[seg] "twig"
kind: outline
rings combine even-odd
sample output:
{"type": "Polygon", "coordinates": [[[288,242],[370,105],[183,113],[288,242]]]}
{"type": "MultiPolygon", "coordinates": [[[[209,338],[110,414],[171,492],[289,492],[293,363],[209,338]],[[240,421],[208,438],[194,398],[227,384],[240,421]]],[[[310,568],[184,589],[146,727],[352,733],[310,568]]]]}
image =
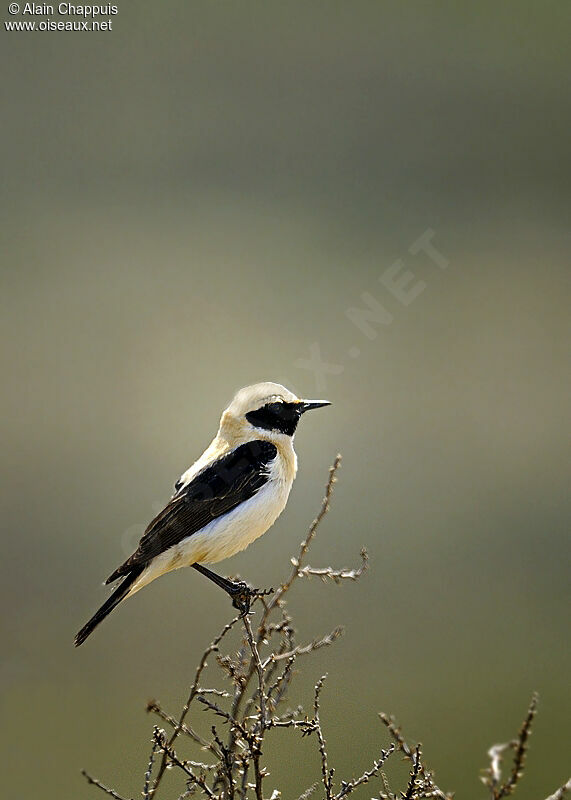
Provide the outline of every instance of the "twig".
{"type": "Polygon", "coordinates": [[[273,722],[284,722],[293,720],[297,717],[304,713],[304,719],[307,719],[307,715],[305,714],[302,706],[298,705],[296,709],[288,709],[286,712],[279,716],[273,717],[273,722]]]}
{"type": "Polygon", "coordinates": [[[224,698],[230,696],[228,692],[222,690],[211,688],[201,688],[201,687],[197,689],[196,694],[199,694],[203,696],[208,694],[213,695],[224,698]]]}
{"type": "Polygon", "coordinates": [[[319,710],[319,701],[322,688],[326,679],[327,675],[323,675],[319,680],[315,686],[314,695],[314,718],[319,745],[319,750],[321,758],[322,778],[326,796],[326,800],[332,800],[332,780],[333,770],[330,770],[328,764],[328,756],[326,748],[326,744],[321,725],[319,710]]]}
{"type": "Polygon", "coordinates": [[[202,696],[198,696],[197,700],[205,705],[209,709],[213,711],[216,715],[225,719],[232,727],[239,731],[243,739],[249,743],[251,736],[249,732],[242,723],[228,712],[223,709],[217,704],[202,696]]]}
{"type": "Polygon", "coordinates": [[[329,579],[339,584],[344,580],[348,580],[357,581],[364,573],[368,568],[368,563],[369,559],[367,550],[363,547],[360,553],[362,561],[360,568],[354,569],[344,569],[336,570],[331,567],[319,568],[315,568],[308,565],[302,568],[298,569],[298,577],[309,577],[314,576],[319,577],[324,581],[329,579]]]}
{"type": "Polygon", "coordinates": [[[266,715],[266,700],[264,674],[264,668],[261,662],[256,640],[254,638],[249,617],[246,613],[243,619],[244,625],[247,635],[248,641],[250,646],[255,667],[258,677],[258,689],[260,704],[260,730],[261,734],[265,730],[267,718],[266,715]]]}
{"type": "Polygon", "coordinates": [[[85,770],[81,770],[81,774],[85,777],[88,783],[94,785],[110,796],[114,798],[114,800],[128,800],[125,798],[112,789],[108,787],[103,784],[97,779],[88,774],[85,770]]]}
{"type": "MultiPolygon", "coordinates": [[[[196,671],[194,680],[187,699],[184,705],[177,724],[168,741],[168,746],[171,747],[182,730],[183,725],[193,699],[197,696],[200,677],[207,664],[207,659],[210,654],[218,649],[219,644],[225,635],[229,632],[239,619],[239,616],[235,616],[230,622],[226,624],[222,630],[206,649],[201,658],[196,671]]],[[[155,795],[165,772],[167,763],[167,756],[165,751],[159,768],[158,774],[151,791],[151,799],[155,795]]]]}
{"type": "Polygon", "coordinates": [[[289,659],[293,656],[297,656],[310,653],[322,647],[332,645],[344,632],[344,627],[338,626],[328,634],[319,639],[315,639],[307,645],[303,646],[297,646],[293,650],[279,654],[272,653],[263,663],[261,668],[265,669],[269,664],[285,659],[289,659]]]}
{"type": "Polygon", "coordinates": [[[229,655],[223,656],[218,655],[216,658],[218,665],[226,672],[232,683],[236,686],[240,686],[244,676],[240,672],[240,667],[229,655]]]}
{"type": "Polygon", "coordinates": [[[241,790],[241,796],[242,800],[246,800],[247,793],[248,789],[248,781],[249,763],[248,759],[244,755],[240,759],[242,766],[242,778],[240,790],[241,790]]]}
{"type": "Polygon", "coordinates": [[[383,712],[379,712],[379,717],[385,725],[401,751],[403,752],[406,757],[412,760],[413,752],[406,742],[394,718],[389,716],[383,712]]]}
{"type": "Polygon", "coordinates": [[[380,800],[395,800],[395,795],[391,792],[389,784],[388,779],[384,771],[380,771],[380,775],[381,781],[383,785],[383,790],[379,793],[380,800]]]}
{"type": "MultiPolygon", "coordinates": [[[[331,497],[336,479],[336,474],[341,464],[341,455],[338,453],[329,471],[329,475],[325,490],[325,494],[317,516],[313,521],[305,538],[301,544],[298,556],[291,559],[294,568],[287,579],[274,594],[268,603],[264,597],[258,598],[265,608],[260,620],[256,638],[257,647],[260,647],[268,632],[268,619],[273,610],[281,607],[284,595],[288,592],[297,577],[298,570],[316,533],[319,525],[329,510],[331,497]]],[[[236,685],[234,699],[230,713],[233,718],[237,718],[242,703],[248,686],[256,670],[255,660],[251,657],[249,665],[239,685],[236,685]]],[[[234,734],[231,730],[228,746],[230,750],[234,751],[234,734]]],[[[249,704],[245,707],[249,709],[249,704]]]]}
{"type": "Polygon", "coordinates": [[[316,783],[313,784],[298,797],[297,800],[308,800],[308,799],[313,793],[316,789],[318,785],[317,781],[316,783]]]}
{"type": "Polygon", "coordinates": [[[546,800],[563,800],[566,794],[571,791],[571,778],[553,794],[549,796],[546,800]]]}
{"type": "MultiPolygon", "coordinates": [[[[382,712],[378,716],[390,732],[398,748],[414,765],[415,763],[415,751],[409,746],[404,738],[400,729],[393,718],[382,712]]],[[[433,773],[429,771],[425,765],[420,761],[419,768],[427,793],[429,790],[432,792],[431,796],[444,800],[451,800],[451,795],[442,791],[435,783],[433,773]]]]}
{"type": "Polygon", "coordinates": [[[335,800],[339,800],[348,795],[361,785],[368,782],[371,778],[377,775],[389,757],[396,750],[396,745],[392,742],[387,750],[381,750],[381,754],[379,759],[374,761],[371,769],[367,770],[359,777],[348,782],[342,781],[341,786],[341,790],[335,796],[335,800]]]}
{"type": "Polygon", "coordinates": [[[413,800],[414,796],[415,796],[418,783],[419,774],[421,770],[421,748],[420,744],[417,744],[413,757],[413,765],[410,774],[408,785],[402,800],[413,800]]]}
{"type": "Polygon", "coordinates": [[[500,800],[505,797],[512,795],[523,773],[527,751],[527,745],[533,721],[537,711],[538,696],[535,692],[531,700],[526,717],[520,729],[517,739],[508,743],[496,744],[489,749],[490,766],[486,771],[482,779],[485,784],[490,790],[492,800],[500,800]],[[502,784],[501,766],[504,753],[509,747],[514,749],[513,765],[509,778],[502,784]]]}
{"type": "Polygon", "coordinates": [[[296,655],[291,655],[286,664],[283,671],[269,688],[267,692],[267,699],[270,712],[274,711],[284,697],[291,679],[294,663],[295,665],[296,655]]]}
{"type": "MultiPolygon", "coordinates": [[[[266,692],[267,702],[270,712],[274,711],[285,695],[292,673],[291,667],[286,666],[273,684],[271,684],[279,664],[275,661],[268,666],[264,662],[265,685],[270,687],[266,692]]],[[[276,655],[281,655],[293,649],[294,645],[294,631],[291,625],[291,619],[283,607],[281,608],[282,620],[278,623],[272,623],[266,627],[266,640],[270,639],[273,634],[280,634],[281,641],[276,655]]],[[[253,692],[245,705],[243,715],[248,717],[259,693],[253,692]]]]}
{"type": "Polygon", "coordinates": [[[154,760],[158,747],[157,731],[159,730],[155,725],[152,743],[152,747],[149,758],[147,770],[145,774],[143,792],[142,792],[144,800],[150,800],[150,783],[154,761],[154,760]]]}
{"type": "Polygon", "coordinates": [[[155,712],[162,720],[166,722],[174,728],[179,728],[181,733],[183,733],[187,735],[202,747],[212,750],[216,756],[218,755],[217,751],[213,748],[211,743],[207,741],[200,736],[189,726],[185,723],[181,723],[172,716],[166,713],[155,700],[152,700],[147,703],[146,712],[155,712]]]}
{"type": "Polygon", "coordinates": [[[212,726],[211,730],[215,741],[219,748],[222,755],[221,758],[224,775],[227,782],[228,792],[227,800],[233,800],[234,796],[233,760],[231,754],[217,734],[215,726],[212,726]]]}
{"type": "Polygon", "coordinates": [[[260,765],[260,758],[262,754],[261,745],[267,726],[266,701],[264,671],[262,665],[256,640],[254,638],[249,617],[246,613],[243,619],[248,641],[252,654],[252,662],[258,677],[259,719],[257,734],[250,741],[253,746],[251,747],[254,770],[255,786],[255,793],[257,800],[263,800],[263,794],[262,785],[265,772],[260,765]]]}
{"type": "Polygon", "coordinates": [[[203,778],[192,771],[186,762],[180,760],[173,748],[171,748],[167,741],[165,732],[155,727],[155,739],[159,748],[170,761],[181,769],[187,775],[191,782],[200,787],[209,798],[215,798],[214,794],[203,778]]]}
{"type": "Polygon", "coordinates": [[[299,575],[299,570],[311,543],[321,522],[329,510],[331,497],[336,479],[336,475],[341,463],[341,454],[337,454],[333,464],[330,468],[328,481],[326,485],[325,493],[320,510],[311,525],[305,539],[301,543],[298,556],[291,559],[293,569],[288,579],[277,589],[268,605],[268,612],[278,605],[282,597],[289,589],[299,575]]]}
{"type": "Polygon", "coordinates": [[[317,726],[315,720],[302,719],[304,720],[296,719],[290,719],[286,720],[280,719],[270,719],[268,722],[268,728],[290,728],[301,729],[303,735],[307,735],[317,730],[317,726]]]}
{"type": "Polygon", "coordinates": [[[534,718],[537,712],[538,697],[537,693],[534,693],[531,700],[526,717],[521,728],[515,744],[515,751],[513,767],[509,778],[505,785],[501,788],[498,799],[512,794],[519,780],[523,774],[527,752],[527,744],[534,718]]]}

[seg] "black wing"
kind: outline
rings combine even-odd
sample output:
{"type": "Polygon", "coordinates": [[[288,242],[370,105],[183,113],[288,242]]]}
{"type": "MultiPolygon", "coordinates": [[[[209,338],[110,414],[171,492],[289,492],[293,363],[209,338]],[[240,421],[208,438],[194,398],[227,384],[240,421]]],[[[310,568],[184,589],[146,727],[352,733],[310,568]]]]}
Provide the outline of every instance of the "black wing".
{"type": "Polygon", "coordinates": [[[150,523],[141,539],[137,551],[107,579],[109,583],[139,567],[174,545],[201,529],[215,518],[222,516],[253,496],[269,479],[268,466],[277,454],[277,449],[272,443],[262,440],[255,440],[236,448],[196,475],[189,484],[180,487],[169,503],[150,523]]]}

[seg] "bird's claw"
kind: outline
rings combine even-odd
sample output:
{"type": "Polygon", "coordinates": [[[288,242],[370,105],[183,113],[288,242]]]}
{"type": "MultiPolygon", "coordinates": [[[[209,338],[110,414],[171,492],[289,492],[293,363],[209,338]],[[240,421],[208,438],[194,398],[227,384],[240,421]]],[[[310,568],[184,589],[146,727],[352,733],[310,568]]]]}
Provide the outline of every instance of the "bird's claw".
{"type": "Polygon", "coordinates": [[[252,598],[253,596],[253,590],[244,582],[239,582],[231,592],[230,595],[232,599],[232,603],[233,607],[240,611],[240,616],[244,616],[249,612],[252,598]]]}
{"type": "Polygon", "coordinates": [[[249,613],[252,600],[258,597],[266,596],[274,592],[273,588],[263,590],[251,588],[244,582],[239,582],[231,593],[233,607],[240,611],[240,616],[242,617],[249,613]]]}

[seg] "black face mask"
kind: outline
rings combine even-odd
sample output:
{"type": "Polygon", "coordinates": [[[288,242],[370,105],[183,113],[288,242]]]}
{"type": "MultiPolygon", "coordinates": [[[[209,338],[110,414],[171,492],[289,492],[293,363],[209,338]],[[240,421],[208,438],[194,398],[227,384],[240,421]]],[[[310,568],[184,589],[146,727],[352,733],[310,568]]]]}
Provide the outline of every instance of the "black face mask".
{"type": "Polygon", "coordinates": [[[254,426],[260,429],[279,432],[288,435],[293,435],[304,409],[302,403],[272,402],[266,404],[257,410],[251,411],[246,414],[246,419],[254,426]]]}

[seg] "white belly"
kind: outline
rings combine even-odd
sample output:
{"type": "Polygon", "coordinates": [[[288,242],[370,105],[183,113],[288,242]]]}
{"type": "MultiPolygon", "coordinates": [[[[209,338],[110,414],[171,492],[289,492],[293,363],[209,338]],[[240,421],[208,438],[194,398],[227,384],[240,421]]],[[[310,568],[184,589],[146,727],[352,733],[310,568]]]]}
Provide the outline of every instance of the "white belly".
{"type": "Polygon", "coordinates": [[[214,520],[198,532],[193,534],[154,558],[133,586],[129,594],[133,594],[159,576],[174,569],[198,563],[215,563],[231,556],[244,549],[268,530],[285,507],[291,487],[292,482],[276,476],[271,478],[254,496],[241,504],[234,510],[214,520]]]}

